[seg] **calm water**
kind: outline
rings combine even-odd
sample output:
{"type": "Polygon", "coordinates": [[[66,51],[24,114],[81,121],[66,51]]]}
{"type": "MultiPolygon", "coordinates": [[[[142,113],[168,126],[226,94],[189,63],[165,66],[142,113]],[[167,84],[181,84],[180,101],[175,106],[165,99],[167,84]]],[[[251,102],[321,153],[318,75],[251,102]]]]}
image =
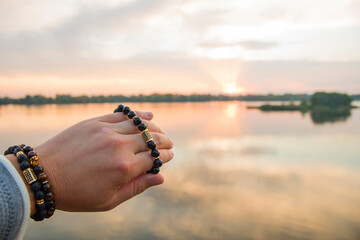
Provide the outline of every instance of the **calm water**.
{"type": "MultiPolygon", "coordinates": [[[[30,223],[25,239],[231,239],[360,239],[360,109],[353,110],[350,117],[338,122],[315,124],[311,119],[310,115],[293,112],[264,113],[257,110],[246,110],[246,104],[257,105],[256,103],[228,102],[207,103],[129,104],[133,109],[144,110],[152,110],[155,114],[154,120],[175,142],[175,157],[171,163],[165,165],[162,169],[166,182],[162,186],[152,189],[109,212],[101,213],[69,213],[58,211],[53,218],[42,223],[30,223]]],[[[35,145],[40,143],[67,127],[83,119],[112,112],[115,104],[58,105],[52,105],[28,107],[24,106],[0,106],[0,150],[12,144],[25,143],[35,145]]]]}

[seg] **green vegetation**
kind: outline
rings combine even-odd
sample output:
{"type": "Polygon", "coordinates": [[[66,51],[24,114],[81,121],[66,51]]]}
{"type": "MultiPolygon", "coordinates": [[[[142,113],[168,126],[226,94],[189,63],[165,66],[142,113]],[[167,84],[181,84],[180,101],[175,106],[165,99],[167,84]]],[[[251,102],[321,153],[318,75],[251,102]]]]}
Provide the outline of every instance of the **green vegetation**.
{"type": "Polygon", "coordinates": [[[334,93],[318,92],[314,94],[313,94],[310,99],[311,106],[327,106],[331,108],[348,106],[350,107],[353,100],[349,95],[333,92],[334,93]]]}
{"type": "MultiPolygon", "coordinates": [[[[327,106],[340,104],[348,102],[350,98],[347,94],[330,93],[335,95],[330,96],[326,93],[317,93],[311,96],[307,94],[288,94],[276,95],[272,94],[264,95],[222,95],[200,94],[185,95],[177,94],[162,94],[140,95],[124,96],[126,95],[115,95],[103,96],[105,95],[92,96],[80,95],[82,96],[62,95],[59,94],[54,97],[47,97],[40,95],[34,95],[32,96],[28,95],[22,98],[12,98],[6,97],[0,98],[0,105],[14,104],[31,105],[54,104],[67,104],[98,103],[138,102],[195,102],[218,101],[288,101],[292,102],[297,101],[301,101],[300,105],[291,104],[278,106],[270,105],[266,105],[259,107],[264,111],[306,111],[310,103],[316,102],[316,104],[323,103],[327,106]]],[[[360,99],[360,95],[353,95],[355,97],[360,99]]]]}
{"type": "Polygon", "coordinates": [[[276,95],[272,94],[264,95],[238,95],[234,96],[224,95],[198,94],[187,95],[175,94],[153,94],[149,95],[135,95],[131,96],[119,95],[113,95],[105,96],[101,95],[97,96],[88,96],[84,95],[80,96],[62,95],[57,95],[54,97],[46,97],[41,95],[27,96],[18,99],[8,97],[0,98],[0,105],[13,104],[33,105],[50,104],[62,104],[85,103],[101,103],[124,102],[194,102],[217,101],[289,101],[299,101],[302,99],[310,99],[310,95],[304,94],[290,94],[276,95]]]}
{"type": "Polygon", "coordinates": [[[310,114],[312,121],[317,124],[322,124],[327,122],[331,122],[331,123],[344,121],[348,119],[351,115],[351,107],[348,107],[344,106],[332,108],[324,106],[316,106],[311,109],[310,114]]]}
{"type": "Polygon", "coordinates": [[[309,102],[307,99],[303,99],[300,104],[296,105],[292,103],[293,104],[281,105],[270,105],[268,104],[257,107],[248,107],[259,109],[263,111],[293,111],[310,112],[311,118],[315,124],[321,124],[327,122],[331,122],[344,121],[351,116],[351,109],[356,107],[351,105],[353,98],[346,94],[332,92],[332,93],[321,92],[317,92],[310,97],[309,102]]]}

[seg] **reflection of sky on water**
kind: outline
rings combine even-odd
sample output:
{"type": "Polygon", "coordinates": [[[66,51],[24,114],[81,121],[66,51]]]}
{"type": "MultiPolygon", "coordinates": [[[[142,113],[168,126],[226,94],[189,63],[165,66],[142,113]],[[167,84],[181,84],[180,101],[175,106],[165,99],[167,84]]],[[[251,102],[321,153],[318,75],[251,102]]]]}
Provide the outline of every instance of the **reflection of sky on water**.
{"type": "MultiPolygon", "coordinates": [[[[164,166],[162,171],[166,178],[165,185],[152,189],[111,211],[103,213],[66,213],[58,211],[54,218],[42,223],[31,223],[27,233],[27,239],[40,239],[44,238],[61,239],[277,239],[360,239],[360,177],[359,173],[360,109],[353,110],[351,117],[345,122],[315,126],[308,115],[288,112],[276,113],[265,113],[255,110],[247,110],[245,104],[236,102],[215,103],[143,104],[129,104],[135,109],[152,109],[156,115],[154,119],[175,142],[175,158],[171,163],[164,166]]],[[[3,150],[10,142],[39,142],[51,136],[65,127],[85,118],[109,112],[115,107],[111,104],[30,107],[16,106],[0,107],[0,132],[3,137],[0,144],[3,150]],[[8,128],[20,124],[19,128],[8,128]],[[15,130],[23,133],[16,134],[15,130]]]]}

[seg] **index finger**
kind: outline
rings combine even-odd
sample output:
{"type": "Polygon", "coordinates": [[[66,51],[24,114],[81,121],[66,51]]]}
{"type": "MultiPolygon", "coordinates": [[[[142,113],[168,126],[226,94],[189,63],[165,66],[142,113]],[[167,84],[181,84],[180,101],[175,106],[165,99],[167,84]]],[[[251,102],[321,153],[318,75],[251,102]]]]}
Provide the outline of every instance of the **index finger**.
{"type": "MultiPolygon", "coordinates": [[[[107,114],[96,118],[94,119],[102,122],[115,123],[124,121],[129,119],[128,116],[121,112],[116,112],[118,113],[107,114]]],[[[153,113],[151,112],[139,111],[135,111],[136,115],[141,118],[147,120],[151,120],[153,117],[153,113]]]]}

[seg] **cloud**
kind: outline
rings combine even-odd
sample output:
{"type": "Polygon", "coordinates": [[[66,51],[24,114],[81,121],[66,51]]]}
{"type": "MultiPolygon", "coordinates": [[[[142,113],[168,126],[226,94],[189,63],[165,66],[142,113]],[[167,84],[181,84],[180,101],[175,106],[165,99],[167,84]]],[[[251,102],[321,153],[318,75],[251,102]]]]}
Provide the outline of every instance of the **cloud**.
{"type": "Polygon", "coordinates": [[[332,89],[338,87],[345,90],[358,89],[358,53],[360,36],[358,32],[360,24],[352,12],[346,15],[348,8],[336,0],[325,6],[319,14],[315,14],[303,3],[298,3],[298,8],[279,0],[271,4],[260,1],[249,3],[238,1],[165,1],[156,0],[100,1],[52,1],[36,0],[30,5],[23,0],[11,2],[0,0],[0,59],[1,83],[11,87],[19,82],[32,81],[38,86],[49,78],[55,83],[63,83],[71,89],[71,84],[87,90],[97,88],[97,85],[86,87],[81,84],[85,81],[94,82],[100,80],[107,84],[117,79],[126,79],[135,86],[140,83],[148,87],[146,80],[151,79],[154,86],[163,91],[174,91],[171,87],[164,88],[166,81],[182,82],[175,89],[179,91],[221,91],[224,80],[238,79],[239,85],[245,85],[252,91],[265,91],[260,87],[266,85],[270,91],[294,91],[298,88],[304,90],[312,87],[332,89]],[[219,73],[219,66],[228,66],[227,76],[218,74],[213,75],[206,61],[215,61],[214,71],[219,73]],[[322,68],[310,67],[312,63],[332,67],[327,72],[322,68]],[[216,62],[229,59],[240,63],[230,65],[216,62]],[[329,15],[337,9],[336,16],[329,21],[329,15]],[[310,64],[307,68],[302,67],[306,62],[310,64]],[[267,66],[275,66],[272,70],[267,66]]]}
{"type": "Polygon", "coordinates": [[[253,50],[260,50],[272,48],[278,46],[278,43],[276,42],[258,41],[254,41],[248,40],[250,41],[242,41],[229,43],[217,42],[204,42],[199,44],[200,47],[209,48],[231,47],[235,47],[238,46],[242,47],[246,49],[253,50]]]}

